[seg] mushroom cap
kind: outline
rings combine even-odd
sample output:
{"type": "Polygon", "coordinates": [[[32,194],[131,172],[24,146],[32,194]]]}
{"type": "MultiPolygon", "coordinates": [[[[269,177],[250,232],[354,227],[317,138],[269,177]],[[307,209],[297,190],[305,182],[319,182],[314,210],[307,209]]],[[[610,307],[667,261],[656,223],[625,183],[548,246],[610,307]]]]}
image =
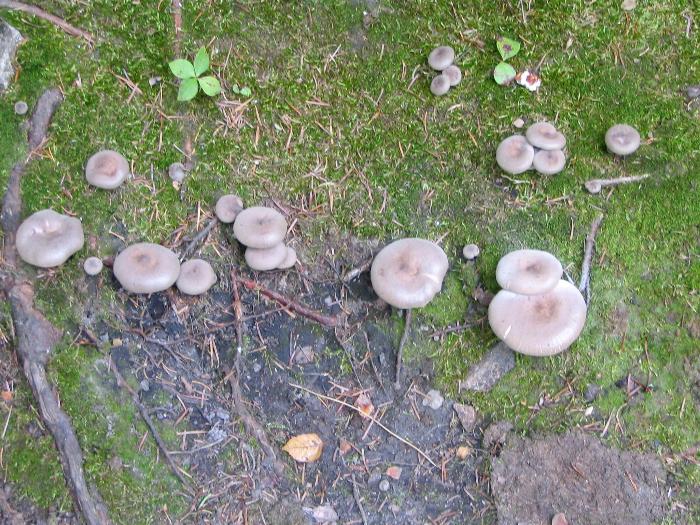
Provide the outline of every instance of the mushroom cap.
{"type": "Polygon", "coordinates": [[[22,260],[34,266],[45,268],[55,267],[61,265],[73,254],[82,248],[84,243],[84,235],[82,225],[79,219],[60,214],[50,209],[46,209],[34,213],[25,219],[17,229],[16,238],[16,248],[22,260]]]}
{"type": "MultiPolygon", "coordinates": [[[[228,194],[219,198],[215,206],[215,214],[220,221],[224,223],[232,223],[243,209],[243,202],[241,198],[233,194],[228,194]]],[[[285,226],[285,232],[286,230],[286,224],[285,226]]]]}
{"type": "Polygon", "coordinates": [[[526,131],[526,137],[532,146],[545,150],[562,150],[566,144],[566,137],[561,133],[549,122],[537,122],[528,127],[526,131]]]}
{"type": "Polygon", "coordinates": [[[170,250],[160,245],[145,242],[131,245],[116,256],[113,265],[113,271],[116,278],[127,291],[134,293],[152,293],[168,289],[175,283],[180,273],[180,265],[177,255],[170,250]]]}
{"type": "Polygon", "coordinates": [[[475,244],[468,244],[463,247],[463,256],[468,260],[472,260],[479,256],[480,252],[479,247],[475,244]]]}
{"type": "Polygon", "coordinates": [[[524,136],[517,134],[504,139],[499,145],[496,151],[496,160],[499,166],[505,171],[511,174],[517,174],[522,173],[531,168],[535,153],[532,145],[528,142],[524,136]]]}
{"type": "Polygon", "coordinates": [[[448,77],[444,74],[440,74],[433,78],[430,87],[430,91],[436,96],[441,96],[445,94],[449,91],[450,87],[450,81],[448,77]]]}
{"type": "Polygon", "coordinates": [[[540,356],[554,355],[568,348],[580,335],[586,320],[587,306],[579,290],[567,281],[559,280],[554,288],[543,294],[529,296],[517,294],[506,290],[499,291],[490,303],[488,311],[489,322],[495,335],[513,350],[527,355],[540,356]]]}
{"type": "Polygon", "coordinates": [[[273,247],[281,243],[286,234],[287,224],[283,215],[274,209],[266,207],[256,206],[241,211],[235,219],[233,229],[235,237],[243,244],[248,247],[260,249],[273,247]]]}
{"type": "Polygon", "coordinates": [[[129,174],[129,165],[126,159],[118,152],[111,150],[101,150],[90,157],[86,165],[85,172],[86,178],[89,184],[104,189],[114,189],[120,186],[129,174]]]}
{"type": "Polygon", "coordinates": [[[452,64],[455,57],[455,53],[453,48],[449,46],[441,46],[436,48],[429,54],[428,61],[430,67],[435,70],[442,71],[452,64]]]}
{"type": "Polygon", "coordinates": [[[192,259],[185,262],[181,265],[180,272],[175,284],[180,292],[189,295],[199,295],[204,293],[210,289],[217,281],[217,277],[211,266],[207,261],[200,259],[192,259]]]}
{"type": "Polygon", "coordinates": [[[545,251],[529,249],[521,249],[509,253],[500,259],[496,269],[496,280],[502,288],[517,294],[528,295],[542,294],[554,288],[561,278],[563,271],[561,263],[554,255],[545,251]]]}
{"type": "Polygon", "coordinates": [[[562,150],[547,150],[541,149],[535,153],[533,160],[533,167],[539,174],[550,175],[557,174],[563,170],[566,164],[566,157],[562,150]]]}
{"type": "Polygon", "coordinates": [[[286,247],[287,253],[284,259],[280,265],[278,265],[278,269],[290,269],[296,264],[297,260],[297,255],[294,249],[290,247],[286,247]]]}
{"type": "Polygon", "coordinates": [[[101,259],[95,256],[91,256],[86,259],[83,264],[83,268],[86,274],[93,276],[97,275],[102,271],[103,267],[103,263],[101,259]]]}
{"type": "Polygon", "coordinates": [[[462,78],[462,74],[461,69],[457,66],[453,64],[447,67],[442,73],[443,75],[447,77],[450,83],[450,86],[454,87],[460,83],[462,78]]]}
{"type": "Polygon", "coordinates": [[[605,136],[605,141],[607,148],[611,153],[623,156],[629,155],[638,149],[641,139],[638,131],[634,128],[626,124],[617,124],[608,129],[605,136]]]}
{"type": "Polygon", "coordinates": [[[168,168],[168,172],[169,178],[173,181],[177,183],[181,183],[185,179],[188,170],[184,164],[180,162],[173,162],[168,168]]]}
{"type": "Polygon", "coordinates": [[[388,303],[398,308],[406,309],[422,307],[428,304],[441,289],[443,280],[448,268],[448,259],[441,247],[431,241],[415,238],[407,238],[395,241],[384,247],[374,258],[371,269],[371,281],[374,290],[379,297],[388,303]]]}
{"type": "Polygon", "coordinates": [[[287,256],[287,248],[284,244],[280,243],[272,247],[260,249],[248,247],[245,252],[245,259],[247,264],[254,270],[263,271],[267,271],[279,268],[285,260],[287,256]]]}

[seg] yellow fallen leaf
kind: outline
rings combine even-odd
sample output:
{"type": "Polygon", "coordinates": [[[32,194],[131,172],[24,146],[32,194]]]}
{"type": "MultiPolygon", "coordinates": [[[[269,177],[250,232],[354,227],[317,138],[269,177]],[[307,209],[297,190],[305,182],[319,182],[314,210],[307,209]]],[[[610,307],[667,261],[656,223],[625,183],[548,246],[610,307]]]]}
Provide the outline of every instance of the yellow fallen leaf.
{"type": "Polygon", "coordinates": [[[13,393],[10,391],[2,390],[4,391],[0,392],[0,396],[4,402],[10,402],[13,398],[13,393]]]}
{"type": "Polygon", "coordinates": [[[323,447],[323,442],[319,436],[313,432],[309,434],[303,434],[292,437],[281,449],[285,451],[295,460],[302,463],[315,461],[319,459],[321,455],[323,447]]]}

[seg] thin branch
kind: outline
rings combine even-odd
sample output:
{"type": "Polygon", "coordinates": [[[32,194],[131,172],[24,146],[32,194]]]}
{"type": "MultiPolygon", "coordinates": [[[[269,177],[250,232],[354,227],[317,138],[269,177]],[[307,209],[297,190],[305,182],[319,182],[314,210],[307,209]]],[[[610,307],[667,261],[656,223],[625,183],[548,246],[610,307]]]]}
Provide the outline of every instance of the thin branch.
{"type": "Polygon", "coordinates": [[[594,194],[600,193],[604,187],[613,186],[628,183],[639,182],[649,177],[649,175],[641,175],[637,176],[625,176],[616,178],[604,179],[592,179],[584,183],[584,186],[589,193],[594,194]]]}
{"type": "Polygon", "coordinates": [[[218,223],[218,219],[214,216],[209,222],[202,230],[195,235],[182,252],[180,256],[180,260],[183,261],[188,258],[191,254],[195,252],[198,247],[207,237],[212,230],[218,223]]]}
{"type": "Polygon", "coordinates": [[[365,261],[358,267],[352,269],[345,273],[342,278],[342,283],[348,283],[353,280],[360,275],[370,269],[374,258],[370,258],[365,261]]]}
{"type": "Polygon", "coordinates": [[[367,525],[368,521],[366,513],[361,501],[361,497],[357,485],[354,474],[353,474],[351,478],[351,482],[353,491],[353,496],[361,515],[363,525],[367,525]]]}
{"type": "Polygon", "coordinates": [[[603,220],[603,214],[599,214],[594,220],[591,225],[589,233],[586,238],[584,250],[584,255],[579,286],[579,291],[585,296],[589,297],[590,293],[590,272],[593,253],[595,242],[595,238],[603,220]]]}
{"type": "Polygon", "coordinates": [[[387,427],[372,415],[367,415],[358,408],[343,401],[318,393],[303,386],[292,383],[288,383],[291,387],[296,388],[326,400],[339,404],[356,412],[366,419],[368,419],[381,428],[391,436],[415,451],[432,465],[437,468],[439,468],[437,464],[424,452],[412,443],[398,435],[387,427]]]}
{"type": "Polygon", "coordinates": [[[27,13],[52,23],[70,35],[83,38],[90,44],[94,44],[94,37],[89,33],[70,24],[61,18],[35,6],[12,0],[0,0],[0,8],[6,8],[27,13]]]}

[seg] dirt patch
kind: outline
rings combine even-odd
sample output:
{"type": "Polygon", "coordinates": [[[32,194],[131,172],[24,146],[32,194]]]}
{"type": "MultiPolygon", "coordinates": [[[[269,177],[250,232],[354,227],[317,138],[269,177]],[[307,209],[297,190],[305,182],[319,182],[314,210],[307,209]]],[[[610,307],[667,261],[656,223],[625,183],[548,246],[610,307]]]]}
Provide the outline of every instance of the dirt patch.
{"type": "Polygon", "coordinates": [[[551,436],[540,439],[511,439],[501,454],[494,462],[491,482],[497,508],[499,525],[530,525],[549,524],[556,513],[564,512],[570,524],[599,523],[634,523],[638,525],[651,524],[662,518],[667,503],[665,494],[666,474],[659,460],[653,455],[622,451],[607,447],[597,438],[580,431],[573,431],[560,436],[551,436]]]}

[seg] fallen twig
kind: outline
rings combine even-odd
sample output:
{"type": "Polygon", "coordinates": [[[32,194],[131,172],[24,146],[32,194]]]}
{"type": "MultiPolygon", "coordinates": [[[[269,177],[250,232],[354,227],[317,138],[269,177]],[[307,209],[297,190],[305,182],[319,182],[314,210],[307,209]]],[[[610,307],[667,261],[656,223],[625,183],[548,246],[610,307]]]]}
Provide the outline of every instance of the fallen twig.
{"type": "Polygon", "coordinates": [[[391,436],[415,451],[432,465],[437,468],[439,468],[437,464],[424,452],[412,443],[398,435],[387,427],[376,418],[363,412],[358,408],[341,400],[313,391],[303,386],[292,383],[288,383],[291,387],[296,388],[321,398],[344,406],[360,414],[363,418],[368,419],[381,428],[391,436]]]}
{"type": "Polygon", "coordinates": [[[636,182],[643,180],[649,177],[649,175],[640,175],[638,176],[626,176],[609,179],[592,179],[584,183],[584,185],[587,191],[592,194],[596,194],[601,192],[603,187],[613,186],[621,184],[636,182]]]}
{"type": "Polygon", "coordinates": [[[81,37],[91,44],[95,42],[91,34],[72,25],[59,17],[48,12],[38,7],[13,0],[0,0],[0,8],[5,8],[25,12],[50,22],[72,36],[81,37]]]}
{"type": "Polygon", "coordinates": [[[337,316],[329,316],[313,310],[299,303],[263,286],[257,282],[235,275],[234,279],[241,283],[247,288],[253,291],[256,291],[278,303],[288,309],[311,320],[328,327],[338,327],[341,323],[341,318],[337,316]]]}
{"type": "Polygon", "coordinates": [[[362,263],[360,266],[350,270],[343,275],[342,280],[343,283],[347,283],[353,280],[360,275],[370,269],[372,264],[373,258],[369,258],[369,259],[362,263]]]}
{"type": "Polygon", "coordinates": [[[351,478],[351,482],[353,491],[353,496],[361,515],[363,525],[367,525],[368,521],[366,513],[361,501],[361,497],[357,485],[354,474],[353,474],[351,478]]]}
{"type": "Polygon", "coordinates": [[[397,352],[396,363],[395,388],[399,390],[401,383],[402,357],[403,349],[408,338],[412,317],[412,311],[410,308],[406,310],[404,330],[401,338],[397,352]]]}
{"type": "Polygon", "coordinates": [[[112,371],[117,381],[118,386],[125,389],[131,396],[134,403],[138,409],[141,416],[159,448],[163,454],[171,470],[187,490],[191,491],[191,486],[181,472],[179,467],[173,459],[165,443],[162,439],[151,418],[146,407],[141,402],[137,393],[123,378],[111,356],[107,356],[108,364],[112,371]]]}
{"type": "Polygon", "coordinates": [[[191,254],[195,252],[199,245],[199,244],[203,242],[212,230],[218,223],[218,219],[214,216],[209,222],[202,230],[195,235],[182,252],[180,256],[180,260],[183,261],[188,258],[191,254]]]}
{"type": "MultiPolygon", "coordinates": [[[[34,307],[34,290],[32,284],[18,267],[15,240],[21,214],[21,180],[30,157],[15,165],[9,177],[0,215],[4,236],[2,255],[3,266],[0,270],[0,282],[9,302],[16,335],[15,350],[23,366],[24,372],[39,408],[39,413],[55,442],[66,481],[77,507],[89,525],[104,525],[110,523],[106,510],[99,500],[99,496],[88,489],[83,470],[83,457],[79,443],[67,414],[62,410],[57,396],[46,375],[46,365],[56,345],[62,337],[61,332],[48,321],[41,312],[34,307]]],[[[63,99],[58,89],[49,89],[43,93],[37,102],[30,121],[29,145],[32,150],[44,141],[50,120],[63,99]]]]}
{"type": "Polygon", "coordinates": [[[586,238],[584,250],[584,255],[579,286],[579,290],[586,298],[586,302],[588,303],[590,299],[590,274],[591,264],[595,242],[595,238],[602,222],[603,218],[603,214],[599,214],[594,220],[591,225],[589,233],[586,238]]]}

